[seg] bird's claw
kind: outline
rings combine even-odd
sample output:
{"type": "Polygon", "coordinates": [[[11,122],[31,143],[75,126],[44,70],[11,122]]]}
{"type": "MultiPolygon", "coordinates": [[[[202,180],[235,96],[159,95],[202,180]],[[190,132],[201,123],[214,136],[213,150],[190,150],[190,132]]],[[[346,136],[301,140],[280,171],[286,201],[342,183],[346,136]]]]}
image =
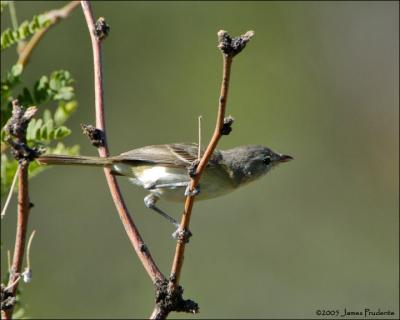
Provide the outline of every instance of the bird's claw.
{"type": "Polygon", "coordinates": [[[198,186],[193,189],[195,190],[190,190],[190,187],[189,184],[185,190],[185,194],[184,192],[185,197],[186,197],[190,195],[191,196],[195,196],[199,194],[200,192],[200,188],[199,184],[198,186]]]}
{"type": "Polygon", "coordinates": [[[188,243],[190,238],[192,235],[191,231],[187,229],[182,230],[179,226],[172,234],[172,236],[175,240],[183,242],[188,243]]]}

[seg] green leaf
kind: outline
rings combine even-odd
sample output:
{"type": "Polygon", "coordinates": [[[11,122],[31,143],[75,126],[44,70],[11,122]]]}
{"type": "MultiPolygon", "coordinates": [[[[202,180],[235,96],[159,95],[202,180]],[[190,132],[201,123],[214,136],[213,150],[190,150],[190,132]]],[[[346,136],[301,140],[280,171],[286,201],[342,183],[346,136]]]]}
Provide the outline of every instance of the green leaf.
{"type": "Polygon", "coordinates": [[[38,31],[48,26],[54,22],[45,14],[41,14],[33,17],[32,20],[22,22],[19,27],[15,30],[9,28],[5,30],[1,33],[1,51],[19,42],[20,41],[25,39],[32,35],[38,31]]]}
{"type": "Polygon", "coordinates": [[[2,142],[5,141],[6,134],[5,129],[6,128],[2,127],[0,132],[1,134],[1,139],[0,139],[2,142]]]}
{"type": "Polygon", "coordinates": [[[71,85],[74,81],[71,77],[70,72],[63,70],[59,70],[52,73],[49,78],[47,76],[43,76],[35,83],[34,88],[34,96],[37,104],[41,104],[50,100],[63,100],[68,101],[74,98],[74,89],[71,85]]]}
{"type": "Polygon", "coordinates": [[[12,66],[11,71],[11,76],[12,74],[13,78],[15,78],[19,77],[22,73],[23,69],[23,65],[21,64],[16,64],[12,66]]]}
{"type": "Polygon", "coordinates": [[[43,121],[46,123],[50,121],[50,120],[53,121],[52,118],[51,113],[47,108],[45,111],[44,109],[43,117],[43,121]]]}
{"type": "Polygon", "coordinates": [[[50,118],[47,122],[44,118],[43,120],[45,124],[45,125],[47,128],[49,133],[54,130],[54,123],[53,119],[50,118]]]}
{"type": "Polygon", "coordinates": [[[33,91],[34,93],[35,101],[39,104],[46,102],[48,99],[49,101],[48,84],[48,78],[47,76],[43,76],[35,83],[33,91]]]}
{"type": "Polygon", "coordinates": [[[42,126],[39,130],[39,136],[41,138],[37,140],[48,140],[48,129],[46,125],[42,126]]]}
{"type": "Polygon", "coordinates": [[[73,87],[62,87],[60,88],[59,88],[58,92],[54,95],[54,99],[57,100],[69,100],[73,98],[74,96],[74,91],[73,87]]]}
{"type": "Polygon", "coordinates": [[[68,128],[64,126],[60,126],[54,130],[54,139],[61,139],[71,134],[71,130],[68,128]]]}
{"type": "MultiPolygon", "coordinates": [[[[14,65],[3,77],[1,83],[1,138],[4,142],[5,134],[4,125],[10,117],[12,108],[11,102],[15,97],[19,98],[21,104],[27,107],[32,105],[36,105],[43,110],[42,116],[31,120],[27,129],[27,142],[30,147],[46,147],[48,153],[71,154],[77,154],[80,146],[66,147],[59,142],[55,148],[51,146],[53,142],[62,139],[71,134],[71,130],[63,125],[69,118],[77,108],[77,103],[74,99],[74,89],[72,85],[74,81],[69,72],[64,70],[53,71],[49,76],[42,76],[35,83],[32,91],[24,86],[18,95],[12,91],[21,81],[20,79],[23,72],[23,65],[14,65]],[[43,109],[43,104],[52,101],[57,101],[57,108],[52,113],[51,108],[43,109]]],[[[5,195],[8,191],[17,168],[17,163],[9,153],[10,149],[2,141],[1,150],[1,195],[5,195]]],[[[46,169],[35,161],[32,161],[29,166],[29,171],[30,177],[35,175],[46,169]]],[[[26,25],[20,25],[26,28],[26,25]]]]}
{"type": "Polygon", "coordinates": [[[32,318],[26,315],[26,310],[24,308],[20,307],[15,309],[17,310],[14,312],[13,313],[13,319],[30,319],[32,318]]]}
{"type": "Polygon", "coordinates": [[[43,123],[43,120],[41,119],[32,119],[28,125],[27,130],[27,140],[28,142],[33,141],[40,140],[40,131],[39,131],[43,123]]]}
{"type": "Polygon", "coordinates": [[[54,116],[54,120],[56,124],[56,125],[60,125],[64,124],[69,117],[75,112],[77,108],[77,104],[76,100],[75,100],[65,103],[64,101],[60,101],[59,105],[55,112],[54,116]]]}
{"type": "Polygon", "coordinates": [[[10,98],[12,94],[11,90],[14,87],[20,82],[20,74],[21,76],[23,70],[23,66],[19,64],[17,64],[12,66],[11,70],[6,72],[4,77],[1,82],[1,100],[2,110],[4,106],[4,105],[8,103],[11,99],[10,98]]]}
{"type": "Polygon", "coordinates": [[[56,124],[53,119],[47,117],[51,117],[50,111],[46,110],[43,119],[39,118],[40,119],[32,119],[28,126],[27,131],[27,140],[30,145],[34,145],[40,143],[49,144],[53,140],[59,140],[64,138],[71,134],[71,130],[65,126],[60,125],[56,124]]]}

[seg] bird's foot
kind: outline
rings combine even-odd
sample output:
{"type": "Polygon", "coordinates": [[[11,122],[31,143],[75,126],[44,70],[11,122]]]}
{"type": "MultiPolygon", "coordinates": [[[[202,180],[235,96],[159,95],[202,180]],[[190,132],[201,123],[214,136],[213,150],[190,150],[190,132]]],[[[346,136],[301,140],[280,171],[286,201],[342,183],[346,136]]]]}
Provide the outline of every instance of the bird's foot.
{"type": "Polygon", "coordinates": [[[172,233],[172,237],[176,240],[181,242],[188,243],[190,238],[192,235],[191,231],[187,229],[184,229],[184,230],[179,227],[172,233]]]}
{"type": "Polygon", "coordinates": [[[188,195],[193,196],[195,196],[199,194],[200,192],[200,186],[198,185],[194,190],[190,190],[190,186],[189,184],[186,188],[184,193],[185,197],[190,196],[188,195]]]}

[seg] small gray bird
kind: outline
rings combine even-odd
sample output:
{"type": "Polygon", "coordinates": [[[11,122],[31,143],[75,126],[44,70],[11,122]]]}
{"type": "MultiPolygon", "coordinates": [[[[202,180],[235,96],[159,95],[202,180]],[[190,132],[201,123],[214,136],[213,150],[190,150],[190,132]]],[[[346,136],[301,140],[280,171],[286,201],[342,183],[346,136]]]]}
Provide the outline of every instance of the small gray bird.
{"type": "MultiPolygon", "coordinates": [[[[116,156],[102,158],[98,157],[58,155],[43,155],[36,160],[41,164],[56,165],[82,165],[107,167],[111,168],[113,174],[127,177],[135,184],[141,186],[150,192],[144,199],[146,207],[153,209],[178,227],[177,221],[155,205],[159,197],[171,201],[183,201],[186,194],[189,182],[188,168],[198,157],[198,146],[194,144],[176,144],[153,145],[131,150],[116,156]]],[[[227,150],[218,150],[214,152],[201,178],[199,185],[201,192],[196,196],[196,200],[210,199],[231,192],[237,188],[261,177],[278,164],[294,159],[290,156],[277,153],[266,147],[258,145],[246,145],[227,150]]]]}

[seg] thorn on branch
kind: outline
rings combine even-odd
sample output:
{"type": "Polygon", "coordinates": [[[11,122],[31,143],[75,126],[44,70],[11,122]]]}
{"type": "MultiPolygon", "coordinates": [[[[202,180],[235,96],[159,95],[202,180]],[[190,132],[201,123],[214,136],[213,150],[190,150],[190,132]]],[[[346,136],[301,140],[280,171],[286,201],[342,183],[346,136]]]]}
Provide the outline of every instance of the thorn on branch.
{"type": "Polygon", "coordinates": [[[140,251],[143,252],[147,252],[148,250],[147,246],[143,243],[141,243],[140,246],[140,251]]]}
{"type": "Polygon", "coordinates": [[[110,26],[106,23],[106,21],[104,17],[100,17],[95,23],[94,34],[97,40],[104,40],[108,35],[110,30],[110,26]]]}
{"type": "Polygon", "coordinates": [[[244,49],[246,45],[254,35],[254,31],[248,31],[244,34],[240,36],[232,38],[228,33],[228,32],[224,30],[221,30],[217,33],[218,37],[218,43],[219,41],[218,48],[226,55],[232,57],[236,56],[239,53],[244,49]]]}
{"type": "Polygon", "coordinates": [[[105,145],[105,136],[103,131],[99,129],[98,129],[91,125],[81,124],[81,127],[83,131],[83,134],[87,136],[90,140],[92,145],[98,148],[99,147],[104,147],[105,145]]]}
{"type": "Polygon", "coordinates": [[[26,109],[19,105],[18,99],[12,101],[13,106],[12,115],[8,121],[5,127],[6,137],[6,142],[10,145],[12,149],[12,153],[15,159],[21,163],[23,162],[28,163],[39,156],[44,150],[36,147],[30,148],[27,144],[26,133],[27,135],[27,128],[30,121],[37,112],[37,107],[30,107],[26,109]]]}
{"type": "Polygon", "coordinates": [[[173,272],[170,276],[169,281],[170,282],[175,284],[177,280],[176,274],[174,273],[173,272]]]}
{"type": "Polygon", "coordinates": [[[221,130],[221,135],[229,135],[232,130],[232,125],[234,121],[234,118],[231,116],[229,116],[224,118],[224,122],[222,127],[221,130]]]}
{"type": "Polygon", "coordinates": [[[11,290],[6,288],[4,284],[1,284],[1,310],[3,311],[8,310],[13,308],[16,302],[16,297],[13,295],[11,290]]]}
{"type": "Polygon", "coordinates": [[[199,164],[200,163],[200,159],[197,159],[192,162],[191,163],[188,167],[187,169],[188,171],[188,175],[192,178],[194,178],[196,175],[196,171],[199,164]]]}
{"type": "Polygon", "coordinates": [[[160,280],[155,283],[156,303],[159,309],[161,314],[167,314],[172,311],[181,312],[192,313],[194,314],[199,313],[199,307],[197,303],[192,300],[188,299],[188,300],[183,299],[183,288],[180,286],[176,287],[176,289],[170,289],[172,288],[167,280],[160,280]]]}
{"type": "Polygon", "coordinates": [[[179,242],[184,243],[189,243],[189,241],[193,234],[192,234],[190,230],[186,229],[184,229],[184,230],[179,227],[176,231],[172,234],[173,238],[179,242]]]}

